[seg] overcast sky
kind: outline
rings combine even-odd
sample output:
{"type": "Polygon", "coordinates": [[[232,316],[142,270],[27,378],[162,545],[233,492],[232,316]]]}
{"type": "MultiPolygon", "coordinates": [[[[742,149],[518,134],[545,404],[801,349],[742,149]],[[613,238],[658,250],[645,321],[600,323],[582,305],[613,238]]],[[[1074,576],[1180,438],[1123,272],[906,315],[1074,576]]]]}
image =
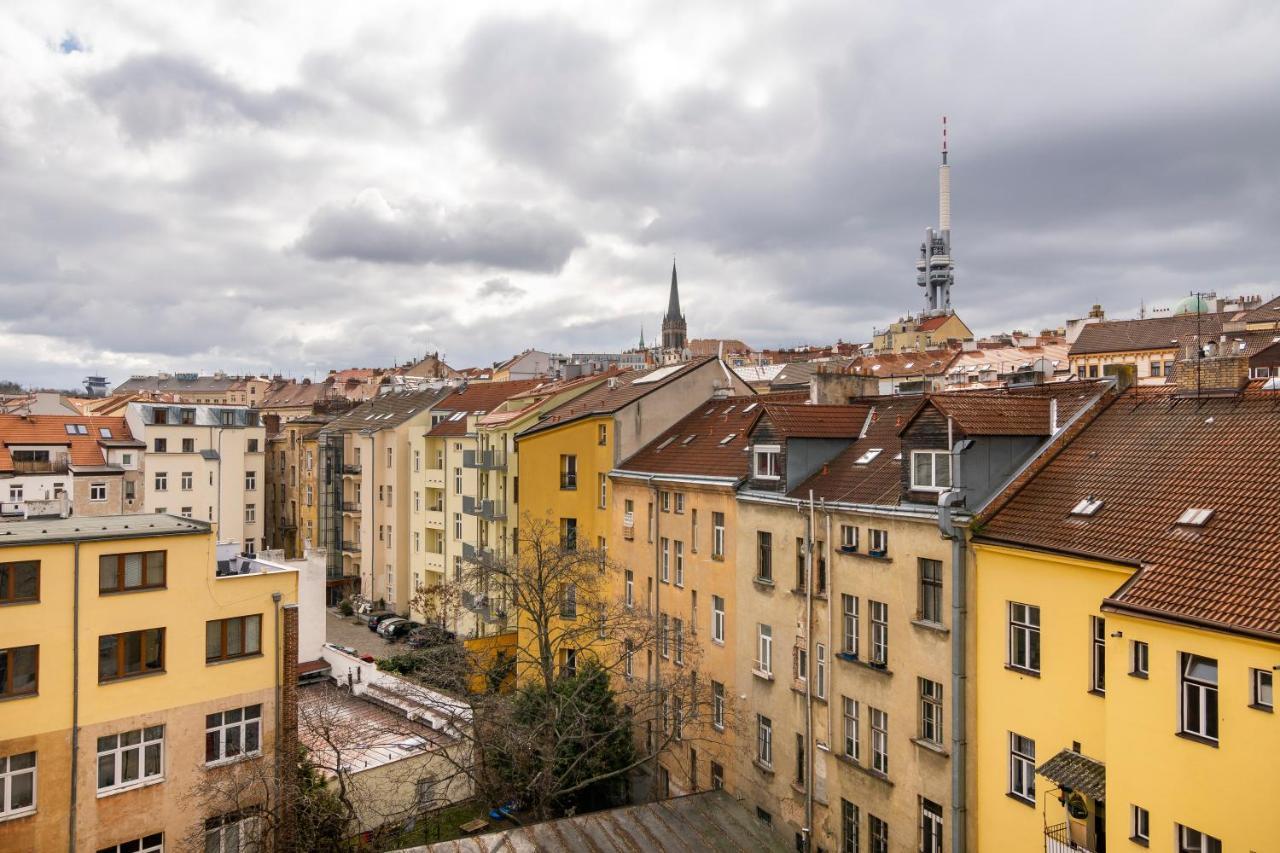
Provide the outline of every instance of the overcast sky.
{"type": "Polygon", "coordinates": [[[1058,325],[1100,301],[1113,317],[1172,302],[1189,291],[1280,293],[1274,246],[1280,221],[1280,5],[1273,2],[776,2],[343,2],[5,2],[0,8],[0,379],[71,386],[92,370],[117,381],[154,369],[323,373],[331,367],[384,365],[438,349],[457,367],[485,363],[522,349],[614,351],[657,333],[674,255],[691,337],[737,337],[757,346],[869,339],[872,329],[923,303],[912,269],[924,228],[935,223],[939,116],[950,116],[957,311],[977,332],[1058,325]]]}

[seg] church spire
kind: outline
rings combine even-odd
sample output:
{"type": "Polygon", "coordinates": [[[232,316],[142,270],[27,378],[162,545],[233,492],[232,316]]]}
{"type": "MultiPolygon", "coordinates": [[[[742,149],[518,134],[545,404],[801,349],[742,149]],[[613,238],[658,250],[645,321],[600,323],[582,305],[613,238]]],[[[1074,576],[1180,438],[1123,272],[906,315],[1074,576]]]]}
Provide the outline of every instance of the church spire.
{"type": "Polygon", "coordinates": [[[673,258],[673,265],[671,275],[671,279],[668,310],[665,320],[678,320],[682,318],[680,307],[678,289],[677,272],[675,260],[673,258]]]}
{"type": "Polygon", "coordinates": [[[662,323],[662,346],[667,355],[663,358],[670,358],[678,362],[682,357],[687,345],[687,324],[680,308],[677,272],[675,262],[673,258],[668,309],[662,323]]]}

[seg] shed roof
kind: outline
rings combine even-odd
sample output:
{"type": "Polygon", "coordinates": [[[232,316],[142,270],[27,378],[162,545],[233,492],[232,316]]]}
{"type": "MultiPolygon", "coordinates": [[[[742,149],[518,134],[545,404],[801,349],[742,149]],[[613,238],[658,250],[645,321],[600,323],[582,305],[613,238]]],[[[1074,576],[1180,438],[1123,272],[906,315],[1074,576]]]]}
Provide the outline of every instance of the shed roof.
{"type": "Polygon", "coordinates": [[[1097,800],[1105,800],[1105,763],[1069,749],[1064,749],[1037,768],[1037,773],[1055,782],[1062,788],[1080,792],[1097,800]]]}

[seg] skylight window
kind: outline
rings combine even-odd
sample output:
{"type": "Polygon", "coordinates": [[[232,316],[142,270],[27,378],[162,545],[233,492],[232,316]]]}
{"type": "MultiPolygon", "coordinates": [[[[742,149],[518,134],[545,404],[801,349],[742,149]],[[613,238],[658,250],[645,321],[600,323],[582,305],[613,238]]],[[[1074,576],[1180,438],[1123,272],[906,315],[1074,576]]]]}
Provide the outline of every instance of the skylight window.
{"type": "Polygon", "coordinates": [[[871,462],[881,454],[882,450],[881,448],[871,448],[858,457],[854,464],[859,465],[865,465],[871,462]]]}
{"type": "Polygon", "coordinates": [[[65,425],[65,430],[68,435],[87,435],[87,430],[86,425],[70,423],[65,425]]]}
{"type": "Polygon", "coordinates": [[[1103,499],[1090,496],[1079,501],[1072,509],[1070,514],[1080,516],[1093,516],[1103,506],[1103,499]]]}
{"type": "Polygon", "coordinates": [[[744,413],[752,411],[756,407],[758,406],[758,403],[754,402],[744,408],[743,411],[744,413]]]}
{"type": "Polygon", "coordinates": [[[736,433],[729,433],[725,438],[720,441],[720,445],[724,445],[729,443],[731,441],[736,437],[736,433]]]}
{"type": "Polygon", "coordinates": [[[696,437],[696,434],[687,436],[682,442],[682,445],[687,445],[693,441],[696,437]]]}
{"type": "Polygon", "coordinates": [[[658,445],[657,450],[660,451],[664,449],[671,444],[675,440],[675,435],[664,440],[658,445]]]}
{"type": "Polygon", "coordinates": [[[455,422],[464,419],[466,416],[466,411],[453,413],[448,420],[455,422]]]}
{"type": "Polygon", "coordinates": [[[1176,523],[1180,525],[1199,527],[1204,526],[1213,515],[1215,510],[1207,508],[1187,508],[1178,519],[1176,523]]]}
{"type": "Polygon", "coordinates": [[[99,433],[101,438],[111,439],[113,437],[110,429],[105,427],[99,427],[99,433]]]}
{"type": "Polygon", "coordinates": [[[904,455],[900,452],[893,457],[894,462],[895,461],[902,461],[904,455]]]}

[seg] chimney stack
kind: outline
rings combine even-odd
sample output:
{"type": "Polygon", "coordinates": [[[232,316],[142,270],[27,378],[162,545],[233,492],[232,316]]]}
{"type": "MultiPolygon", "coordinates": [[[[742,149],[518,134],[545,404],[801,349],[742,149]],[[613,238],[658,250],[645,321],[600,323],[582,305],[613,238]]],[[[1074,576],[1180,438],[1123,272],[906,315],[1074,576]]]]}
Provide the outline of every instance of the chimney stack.
{"type": "Polygon", "coordinates": [[[1207,396],[1211,397],[1236,396],[1249,382],[1249,370],[1248,357],[1242,353],[1229,352],[1199,359],[1192,357],[1181,360],[1175,366],[1175,378],[1178,396],[1185,397],[1207,396]]]}

